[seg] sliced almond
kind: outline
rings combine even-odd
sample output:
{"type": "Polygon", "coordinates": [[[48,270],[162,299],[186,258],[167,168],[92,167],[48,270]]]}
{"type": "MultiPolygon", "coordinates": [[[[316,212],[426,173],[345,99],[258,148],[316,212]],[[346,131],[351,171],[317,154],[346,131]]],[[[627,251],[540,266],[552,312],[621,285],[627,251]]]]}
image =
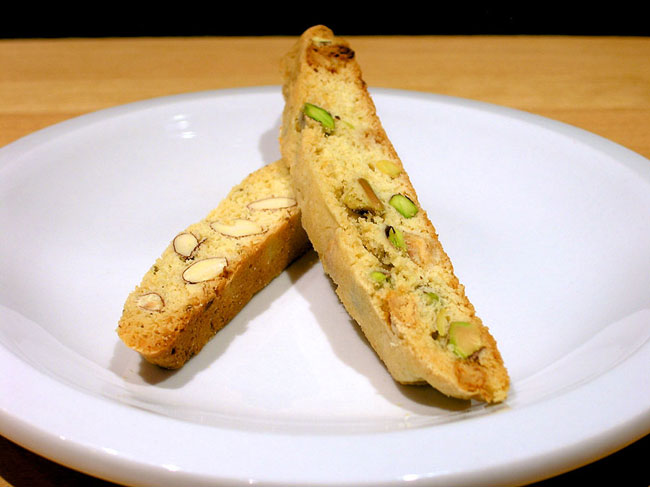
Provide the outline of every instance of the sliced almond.
{"type": "Polygon", "coordinates": [[[176,236],[173,241],[173,247],[176,252],[180,255],[186,258],[189,258],[197,247],[198,247],[199,243],[198,239],[191,233],[185,232],[176,236]]]}
{"type": "Polygon", "coordinates": [[[227,264],[226,258],[220,257],[213,257],[200,260],[186,268],[182,276],[185,281],[189,283],[198,283],[214,279],[220,276],[227,264]]]}
{"type": "Polygon", "coordinates": [[[266,231],[261,225],[254,221],[243,219],[237,219],[231,224],[216,221],[210,223],[211,227],[216,231],[224,235],[237,238],[260,234],[266,231]]]}
{"type": "Polygon", "coordinates": [[[286,197],[269,197],[252,202],[248,204],[248,208],[252,210],[274,210],[287,208],[295,206],[297,203],[294,198],[286,197]]]}
{"type": "Polygon", "coordinates": [[[160,295],[156,293],[148,293],[137,297],[136,304],[138,307],[147,311],[161,311],[164,307],[164,301],[160,295]]]}

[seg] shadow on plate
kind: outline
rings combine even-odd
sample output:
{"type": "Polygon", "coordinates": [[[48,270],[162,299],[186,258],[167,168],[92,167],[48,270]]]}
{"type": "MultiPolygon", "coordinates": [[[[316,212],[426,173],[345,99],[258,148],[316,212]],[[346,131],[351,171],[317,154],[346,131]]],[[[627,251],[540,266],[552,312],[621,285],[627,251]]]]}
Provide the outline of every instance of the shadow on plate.
{"type": "Polygon", "coordinates": [[[321,287],[308,285],[306,280],[304,284],[298,280],[308,269],[319,263],[317,253],[312,250],[299,264],[288,269],[288,274],[296,289],[310,304],[312,314],[327,337],[332,348],[337,357],[369,380],[378,394],[394,404],[418,414],[426,413],[427,409],[431,414],[466,411],[475,408],[475,402],[448,397],[428,385],[402,385],[393,380],[356,322],[348,315],[335,293],[336,286],[331,279],[327,278],[332,294],[336,300],[335,305],[332,299],[324,299],[321,287]],[[346,318],[333,318],[337,313],[331,309],[334,304],[346,318]],[[351,331],[357,339],[350,343],[349,336],[351,331]],[[341,329],[341,325],[349,326],[347,329],[341,329]]]}
{"type": "Polygon", "coordinates": [[[127,382],[134,384],[144,384],[155,385],[163,388],[178,389],[190,382],[195,375],[208,368],[224,353],[236,337],[246,332],[247,325],[257,317],[265,312],[271,304],[283,294],[311,267],[313,260],[308,253],[290,265],[285,271],[289,273],[291,279],[283,285],[278,281],[272,286],[268,286],[263,289],[265,299],[259,299],[259,293],[253,297],[240,312],[207,343],[202,350],[189,360],[182,368],[174,370],[165,369],[152,364],[143,359],[134,351],[128,348],[120,341],[116,341],[113,355],[109,369],[127,382]]]}

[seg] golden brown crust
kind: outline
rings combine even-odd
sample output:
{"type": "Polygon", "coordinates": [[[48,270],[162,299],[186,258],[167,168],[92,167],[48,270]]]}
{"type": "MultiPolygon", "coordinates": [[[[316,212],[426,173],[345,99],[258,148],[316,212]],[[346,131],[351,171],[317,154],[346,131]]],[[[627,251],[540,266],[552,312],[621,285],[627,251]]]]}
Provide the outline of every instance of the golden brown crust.
{"type": "Polygon", "coordinates": [[[239,185],[233,189],[224,201],[202,221],[185,230],[200,236],[201,244],[190,258],[179,256],[171,243],[133,292],[127,298],[117,332],[126,345],[140,353],[147,361],[165,368],[175,369],[180,367],[195,354],[249,302],[251,298],[296,259],[311,247],[300,221],[300,209],[296,206],[274,210],[254,212],[245,208],[248,203],[270,196],[293,196],[286,166],[283,161],[277,161],[251,174],[239,185]],[[182,272],[192,263],[211,256],[226,257],[228,264],[219,276],[199,283],[188,283],[182,277],[182,272]],[[241,237],[231,237],[219,234],[211,226],[211,222],[245,218],[262,223],[266,230],[264,234],[241,237]],[[146,309],[139,305],[141,297],[153,293],[162,298],[153,307],[162,309],[146,309]]]}
{"type": "Polygon", "coordinates": [[[346,41],[338,38],[325,26],[315,26],[305,32],[283,60],[285,106],[280,137],[281,152],[289,166],[296,197],[302,211],[302,223],[328,274],[337,286],[336,292],[394,378],[401,383],[426,383],[453,397],[497,402],[505,399],[509,385],[508,375],[493,338],[477,316],[454,272],[452,263],[440,244],[435,229],[420,205],[414,188],[381,124],[352,49],[346,41]],[[408,196],[418,210],[417,216],[402,216],[387,204],[385,211],[368,211],[357,201],[364,196],[356,186],[361,178],[370,184],[380,200],[387,202],[391,195],[397,193],[408,196]],[[466,323],[479,332],[481,348],[464,357],[461,349],[449,335],[452,323],[466,323]],[[305,102],[316,105],[334,116],[335,129],[328,129],[302,112],[305,102]],[[404,244],[388,244],[389,226],[404,230],[404,244]],[[389,160],[398,170],[398,175],[388,176],[378,169],[380,160],[389,160]],[[425,291],[429,286],[435,287],[436,304],[425,304],[425,291]],[[376,283],[368,277],[373,270],[386,274],[386,282],[376,283]]]}

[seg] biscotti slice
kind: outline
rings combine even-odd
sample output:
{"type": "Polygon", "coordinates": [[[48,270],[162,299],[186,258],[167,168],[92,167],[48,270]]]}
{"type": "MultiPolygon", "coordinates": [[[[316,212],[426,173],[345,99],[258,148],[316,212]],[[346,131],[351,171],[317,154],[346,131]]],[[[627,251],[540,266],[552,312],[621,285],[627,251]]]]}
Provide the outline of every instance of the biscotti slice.
{"type": "Polygon", "coordinates": [[[117,331],[118,335],[127,346],[139,352],[144,359],[161,367],[173,369],[180,368],[187,360],[200,351],[205,344],[240,311],[251,298],[311,246],[300,222],[300,211],[291,188],[287,165],[281,160],[265,166],[246,177],[240,184],[233,188],[224,200],[201,221],[178,233],[126,300],[117,331]]]}
{"type": "Polygon", "coordinates": [[[302,223],[325,269],[337,287],[337,294],[349,313],[359,325],[393,377],[400,383],[427,383],[449,396],[499,403],[507,397],[509,377],[494,339],[476,314],[454,272],[453,268],[400,160],[380,123],[353,51],[345,41],[335,37],[328,27],[316,26],[307,30],[283,60],[285,106],[280,137],[281,153],[288,164],[297,199],[302,212],[302,223]]]}

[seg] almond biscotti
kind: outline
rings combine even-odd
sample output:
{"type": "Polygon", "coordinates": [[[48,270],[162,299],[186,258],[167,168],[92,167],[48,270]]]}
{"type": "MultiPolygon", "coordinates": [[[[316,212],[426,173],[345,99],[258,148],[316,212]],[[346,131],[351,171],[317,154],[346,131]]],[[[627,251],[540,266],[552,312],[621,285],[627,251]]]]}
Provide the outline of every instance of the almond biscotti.
{"type": "Polygon", "coordinates": [[[300,223],[300,212],[293,193],[286,164],[280,160],[266,166],[247,176],[205,219],[190,226],[175,236],[166,249],[144,276],[140,284],[127,298],[117,332],[125,344],[140,353],[147,361],[165,368],[176,369],[201,350],[204,345],[241,310],[248,301],[291,263],[312,247],[300,223]]]}
{"type": "Polygon", "coordinates": [[[507,397],[509,378],[494,339],[476,314],[461,285],[405,170],[381,124],[352,49],[325,26],[315,26],[307,30],[283,60],[285,106],[280,137],[282,156],[288,163],[297,200],[302,212],[302,223],[325,269],[337,287],[337,294],[350,315],[354,318],[393,377],[400,383],[427,383],[449,396],[499,403],[507,397]]]}

